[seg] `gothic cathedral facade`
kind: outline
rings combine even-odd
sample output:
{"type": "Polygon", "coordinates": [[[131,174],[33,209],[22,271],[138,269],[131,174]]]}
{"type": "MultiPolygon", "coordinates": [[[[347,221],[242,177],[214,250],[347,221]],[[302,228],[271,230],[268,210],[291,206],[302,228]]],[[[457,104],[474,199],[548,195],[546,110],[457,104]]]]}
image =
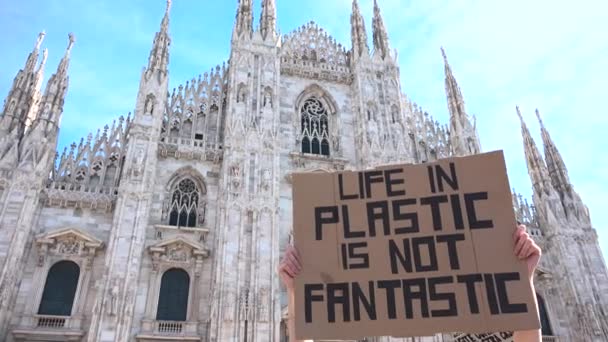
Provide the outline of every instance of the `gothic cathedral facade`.
{"type": "MultiPolygon", "coordinates": [[[[474,154],[482,151],[474,122],[466,113],[463,98],[444,52],[449,125],[438,123],[402,93],[396,51],[392,50],[378,4],[374,7],[372,44],[370,48],[362,14],[354,0],[351,17],[351,48],[345,48],[312,21],[284,37],[278,36],[275,0],[263,0],[259,25],[254,26],[252,0],[239,0],[229,61],[169,91],[169,3],[142,75],[133,115],[106,126],[61,153],[56,153],[59,127],[69,81],[68,70],[74,37],[70,34],[68,49],[42,93],[41,89],[47,51],[39,52],[45,34],[41,33],[23,69],[17,73],[0,118],[0,341],[197,341],[220,342],[236,341],[285,342],[286,299],[275,271],[284,248],[290,241],[292,210],[290,174],[295,171],[326,172],[334,170],[360,169],[388,163],[423,163],[445,157],[474,154]]],[[[541,130],[546,153],[542,157],[522,119],[524,147],[534,191],[532,205],[515,194],[512,201],[519,216],[546,252],[536,277],[545,341],[608,341],[608,274],[587,209],[572,187],[563,161],[544,124],[541,130]]],[[[493,337],[453,334],[415,339],[419,341],[497,341],[510,336],[504,333],[493,337]]],[[[413,340],[384,337],[366,341],[413,340]]]]}

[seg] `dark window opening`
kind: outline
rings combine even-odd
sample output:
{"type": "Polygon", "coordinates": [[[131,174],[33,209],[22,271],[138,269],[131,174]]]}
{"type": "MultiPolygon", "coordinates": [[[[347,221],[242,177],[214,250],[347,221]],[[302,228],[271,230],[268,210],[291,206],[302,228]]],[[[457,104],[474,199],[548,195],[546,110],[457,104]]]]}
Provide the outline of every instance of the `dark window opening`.
{"type": "Polygon", "coordinates": [[[544,300],[540,295],[536,294],[537,299],[539,308],[539,312],[541,325],[541,329],[542,335],[547,336],[553,336],[553,334],[550,323],[549,319],[544,300]]]}
{"type": "Polygon", "coordinates": [[[170,269],[162,275],[156,319],[162,321],[187,321],[187,314],[189,290],[189,285],[190,279],[188,273],[181,269],[170,269]]]}
{"type": "Polygon", "coordinates": [[[63,316],[71,316],[72,310],[80,273],[79,266],[73,262],[69,261],[61,261],[52,266],[49,270],[44,288],[42,298],[38,312],[39,315],[63,316]]]}

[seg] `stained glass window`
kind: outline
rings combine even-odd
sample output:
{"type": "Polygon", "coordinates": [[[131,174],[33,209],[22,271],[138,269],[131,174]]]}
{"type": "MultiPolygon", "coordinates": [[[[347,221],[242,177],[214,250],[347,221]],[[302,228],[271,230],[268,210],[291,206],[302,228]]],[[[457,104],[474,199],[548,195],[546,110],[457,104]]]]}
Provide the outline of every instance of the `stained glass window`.
{"type": "Polygon", "coordinates": [[[169,225],[181,227],[197,227],[197,216],[199,200],[199,190],[193,180],[189,179],[184,179],[177,185],[172,194],[169,218],[169,225]]]}
{"type": "Polygon", "coordinates": [[[302,152],[307,153],[326,156],[330,156],[329,131],[329,120],[328,113],[322,102],[313,96],[305,101],[301,109],[302,152]]]}

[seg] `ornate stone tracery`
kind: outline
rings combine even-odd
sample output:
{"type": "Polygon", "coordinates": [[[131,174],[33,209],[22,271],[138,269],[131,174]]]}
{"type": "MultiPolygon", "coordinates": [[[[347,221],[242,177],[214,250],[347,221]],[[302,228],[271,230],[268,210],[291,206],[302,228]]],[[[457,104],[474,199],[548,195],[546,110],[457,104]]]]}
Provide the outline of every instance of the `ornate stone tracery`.
{"type": "Polygon", "coordinates": [[[302,152],[307,153],[329,156],[330,152],[329,118],[327,110],[319,100],[315,97],[311,97],[305,101],[301,109],[301,118],[302,152]]]}
{"type": "Polygon", "coordinates": [[[206,194],[207,190],[201,174],[196,170],[191,167],[186,167],[177,171],[172,177],[168,183],[163,207],[161,217],[163,224],[176,227],[189,227],[191,228],[200,227],[204,226],[207,207],[206,194]]]}
{"type": "Polygon", "coordinates": [[[350,83],[351,79],[350,74],[350,60],[345,48],[314,22],[310,22],[296,30],[290,34],[283,37],[281,57],[281,71],[285,73],[322,79],[335,81],[345,83],[350,83]]]}
{"type": "Polygon", "coordinates": [[[73,144],[61,154],[53,170],[44,193],[48,205],[68,206],[97,208],[105,210],[112,210],[115,199],[127,146],[127,139],[131,126],[131,119],[120,117],[118,123],[114,122],[111,127],[106,125],[101,133],[99,130],[94,138],[90,133],[86,140],[82,139],[78,145],[73,144]]]}
{"type": "Polygon", "coordinates": [[[219,130],[225,114],[225,101],[227,89],[227,65],[223,64],[202,75],[173,90],[168,99],[163,118],[163,123],[161,135],[161,142],[171,145],[187,146],[200,149],[216,149],[221,142],[221,136],[219,130]]]}

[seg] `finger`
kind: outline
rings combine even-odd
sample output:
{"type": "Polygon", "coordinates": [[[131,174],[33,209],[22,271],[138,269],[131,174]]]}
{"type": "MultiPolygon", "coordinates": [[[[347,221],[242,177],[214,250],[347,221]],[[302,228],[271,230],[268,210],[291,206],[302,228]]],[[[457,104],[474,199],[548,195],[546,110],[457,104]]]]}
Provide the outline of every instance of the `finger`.
{"type": "Polygon", "coordinates": [[[292,262],[294,261],[288,260],[285,263],[285,265],[289,267],[290,270],[292,270],[294,275],[298,275],[300,273],[300,269],[292,262]]]}
{"type": "Polygon", "coordinates": [[[286,264],[282,264],[280,267],[280,272],[286,275],[291,278],[295,278],[295,276],[293,272],[291,271],[290,267],[286,264]]]}
{"type": "Polygon", "coordinates": [[[300,272],[302,268],[300,262],[296,259],[294,255],[290,254],[289,256],[288,254],[288,260],[291,265],[299,272],[300,272]]]}
{"type": "Polygon", "coordinates": [[[519,237],[515,246],[515,255],[519,255],[522,250],[522,249],[526,244],[528,240],[528,236],[527,233],[524,233],[520,236],[519,237]]]}
{"type": "Polygon", "coordinates": [[[517,227],[521,229],[525,232],[527,232],[527,228],[526,226],[522,224],[523,225],[520,225],[517,227]]]}
{"type": "Polygon", "coordinates": [[[286,263],[285,266],[289,271],[293,279],[294,278],[299,274],[299,273],[293,265],[290,264],[292,263],[286,263]]]}
{"type": "Polygon", "coordinates": [[[299,265],[301,265],[301,260],[300,255],[298,251],[295,247],[290,245],[288,249],[286,254],[288,254],[292,256],[297,260],[299,265]]]}
{"type": "Polygon", "coordinates": [[[297,263],[301,265],[301,261],[300,256],[296,248],[292,246],[288,249],[288,250],[287,254],[292,258],[297,261],[297,263]]]}
{"type": "Polygon", "coordinates": [[[541,249],[533,240],[532,245],[531,252],[530,256],[535,255],[539,255],[539,257],[542,253],[541,249]]]}
{"type": "Polygon", "coordinates": [[[515,231],[514,230],[513,237],[514,241],[517,241],[519,237],[520,236],[525,232],[522,227],[523,226],[518,226],[515,231]]]}
{"type": "Polygon", "coordinates": [[[531,253],[532,249],[532,245],[528,243],[522,249],[518,256],[521,259],[527,259],[531,253]]]}

